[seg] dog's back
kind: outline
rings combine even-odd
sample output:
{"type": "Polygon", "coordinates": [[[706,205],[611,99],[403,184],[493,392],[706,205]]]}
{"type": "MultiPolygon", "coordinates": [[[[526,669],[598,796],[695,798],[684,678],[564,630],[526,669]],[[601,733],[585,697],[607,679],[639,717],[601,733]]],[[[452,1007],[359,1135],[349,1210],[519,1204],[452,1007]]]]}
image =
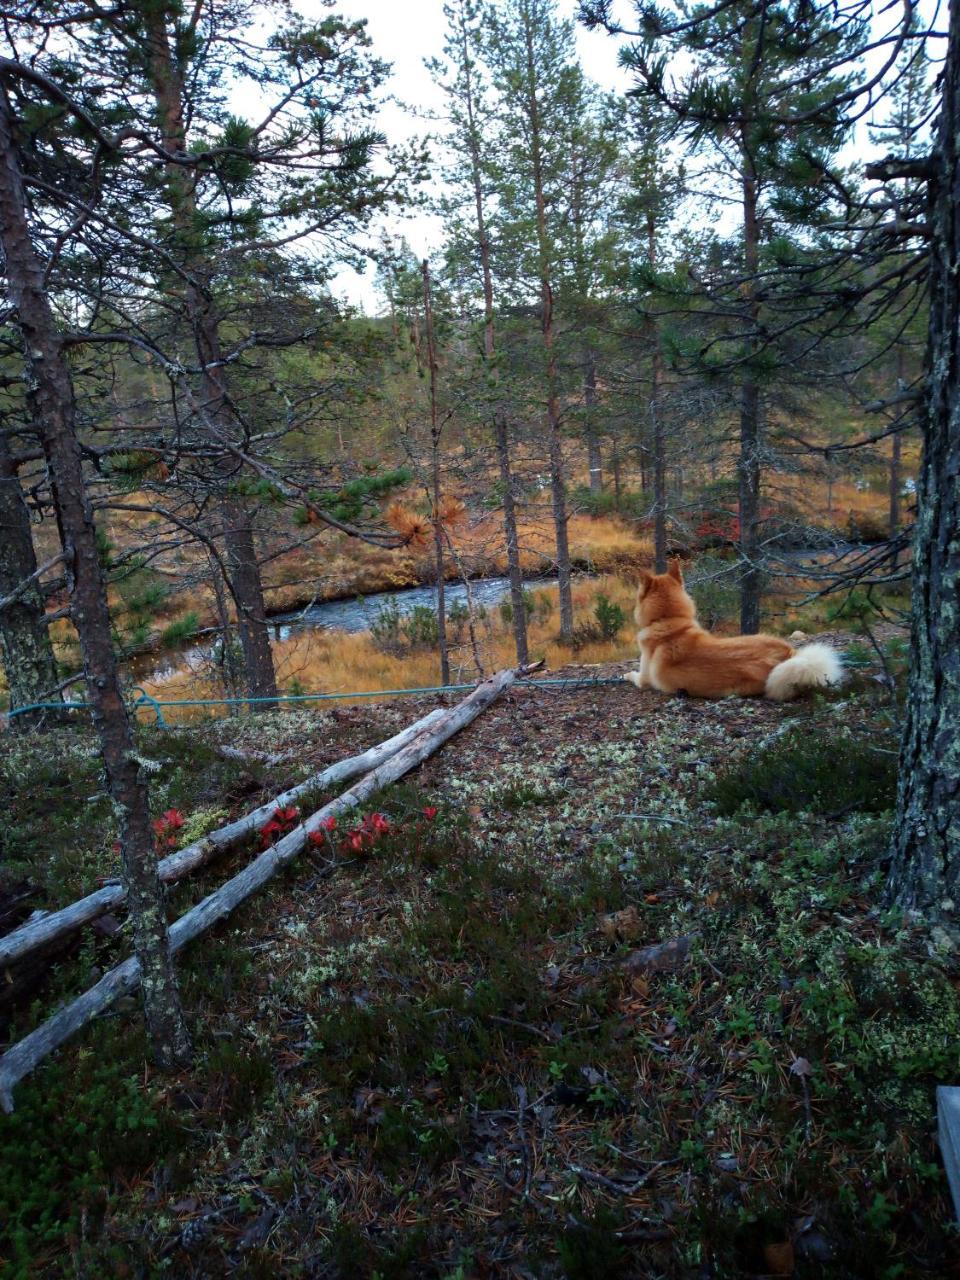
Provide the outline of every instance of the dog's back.
{"type": "Polygon", "coordinates": [[[840,683],[843,671],[837,656],[824,645],[811,645],[798,652],[786,640],[768,635],[714,637],[697,623],[695,605],[684,586],[679,560],[673,560],[667,574],[658,575],[642,571],[635,612],[641,656],[641,670],[624,677],[641,688],[649,686],[666,693],[684,692],[694,697],[753,696],[765,695],[778,701],[792,697],[805,688],[840,683]]]}

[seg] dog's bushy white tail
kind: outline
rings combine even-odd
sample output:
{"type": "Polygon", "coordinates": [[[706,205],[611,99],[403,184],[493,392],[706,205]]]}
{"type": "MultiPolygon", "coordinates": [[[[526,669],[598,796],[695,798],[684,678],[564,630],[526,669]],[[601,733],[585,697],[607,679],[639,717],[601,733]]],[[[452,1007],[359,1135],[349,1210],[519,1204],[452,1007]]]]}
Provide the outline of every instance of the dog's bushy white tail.
{"type": "Polygon", "coordinates": [[[837,653],[824,643],[813,643],[804,646],[791,657],[773,668],[766,679],[765,696],[774,701],[788,701],[804,689],[839,685],[843,677],[843,665],[837,653]]]}

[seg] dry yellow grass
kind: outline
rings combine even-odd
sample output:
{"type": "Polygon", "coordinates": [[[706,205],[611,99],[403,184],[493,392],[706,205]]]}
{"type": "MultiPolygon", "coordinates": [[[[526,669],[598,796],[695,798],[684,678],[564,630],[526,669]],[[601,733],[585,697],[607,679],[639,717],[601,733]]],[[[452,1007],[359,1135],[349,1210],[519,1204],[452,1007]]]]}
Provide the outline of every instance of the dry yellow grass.
{"type": "MultiPolygon", "coordinates": [[[[440,682],[439,657],[435,651],[417,651],[401,656],[383,652],[368,633],[349,634],[333,631],[312,631],[275,643],[274,653],[281,690],[314,693],[376,692],[387,689],[430,687],[440,682]]],[[[553,608],[549,616],[533,616],[528,629],[531,659],[544,658],[550,670],[574,661],[584,664],[620,661],[636,656],[632,620],[634,586],[625,579],[609,576],[597,581],[575,584],[573,595],[577,623],[591,621],[597,595],[602,592],[623,609],[627,622],[615,640],[591,642],[575,651],[557,643],[556,586],[544,587],[541,592],[550,598],[553,608]]],[[[478,648],[485,675],[516,663],[511,629],[495,606],[477,624],[478,648]]],[[[213,675],[181,670],[167,678],[143,682],[145,692],[161,700],[217,697],[222,691],[213,675]]],[[[451,676],[455,683],[476,681],[478,675],[468,636],[451,651],[451,676]]],[[[176,723],[221,713],[221,709],[189,708],[164,710],[165,717],[176,723]]]]}

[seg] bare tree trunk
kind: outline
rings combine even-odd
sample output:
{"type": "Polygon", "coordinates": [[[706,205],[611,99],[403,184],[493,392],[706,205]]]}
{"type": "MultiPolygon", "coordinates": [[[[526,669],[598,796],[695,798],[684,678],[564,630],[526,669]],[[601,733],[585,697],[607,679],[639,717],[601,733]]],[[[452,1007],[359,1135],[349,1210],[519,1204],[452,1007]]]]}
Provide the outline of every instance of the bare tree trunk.
{"type": "MultiPolygon", "coordinates": [[[[240,674],[233,638],[230,614],[228,606],[226,586],[221,566],[212,553],[208,553],[211,570],[211,581],[214,593],[222,639],[222,650],[220,663],[222,684],[226,693],[235,698],[240,691],[240,674]]],[[[233,715],[237,714],[237,707],[228,703],[228,714],[233,715]]]]}
{"type": "Polygon", "coordinates": [[[898,796],[888,888],[889,898],[906,908],[919,910],[957,932],[960,879],[960,543],[957,538],[960,518],[960,332],[957,321],[960,310],[960,0],[951,0],[948,50],[942,76],[943,95],[931,184],[930,301],[924,409],[924,449],[917,490],[918,507],[913,539],[911,670],[900,758],[898,796]]]}
{"type": "MultiPolygon", "coordinates": [[[[667,469],[665,433],[663,419],[659,404],[662,376],[662,360],[659,345],[655,345],[652,358],[652,379],[650,409],[653,422],[653,477],[654,499],[654,548],[655,572],[659,574],[665,573],[667,569],[667,514],[668,500],[666,479],[667,469]]],[[[657,337],[654,333],[653,341],[657,344],[657,337]]]]}
{"type": "MultiPolygon", "coordinates": [[[[899,531],[901,523],[900,494],[902,481],[901,472],[901,453],[902,443],[900,430],[893,433],[889,478],[889,537],[894,538],[899,531]]],[[[902,346],[897,347],[897,387],[902,388],[905,384],[905,353],[902,346]]]]}
{"type": "Polygon", "coordinates": [[[144,1009],[156,1061],[169,1070],[190,1060],[190,1044],[177,993],[145,785],[141,779],[129,717],[121,695],[103,575],[90,503],[85,489],[71,375],[44,286],[43,271],[31,241],[10,109],[5,92],[0,91],[0,237],[8,290],[22,335],[27,374],[27,402],[44,450],[51,479],[71,603],[71,615],[79,635],[89,699],[100,742],[111,800],[119,821],[122,858],[136,952],[142,972],[144,1009]]]}
{"type": "Polygon", "coordinates": [[[525,33],[527,60],[527,93],[533,185],[536,209],[536,223],[541,299],[541,326],[545,366],[546,418],[551,485],[552,512],[555,531],[561,639],[571,639],[573,632],[573,610],[565,476],[555,346],[553,293],[550,276],[551,261],[548,240],[541,147],[540,107],[537,95],[533,49],[533,33],[528,23],[525,33]]]}
{"type": "MultiPolygon", "coordinates": [[[[0,599],[16,595],[5,607],[0,604],[0,657],[7,680],[11,710],[50,699],[59,682],[45,617],[45,602],[38,583],[32,579],[37,567],[29,514],[6,436],[0,433],[0,599]]],[[[27,728],[37,718],[28,714],[15,717],[8,723],[15,728],[27,728]]]]}
{"type": "Polygon", "coordinates": [[[622,488],[621,465],[619,446],[617,437],[614,435],[612,444],[611,459],[611,465],[613,476],[615,505],[617,512],[621,510],[622,488]]]}
{"type": "Polygon", "coordinates": [[[583,388],[585,412],[585,430],[588,456],[589,478],[589,486],[591,493],[599,493],[603,492],[602,457],[600,443],[596,428],[597,387],[596,382],[596,362],[592,351],[588,351],[584,361],[583,376],[583,388]]]}
{"type": "MultiPolygon", "coordinates": [[[[663,417],[660,406],[660,398],[663,374],[663,362],[656,319],[651,317],[646,325],[648,338],[651,346],[651,380],[650,415],[652,423],[654,509],[654,569],[659,575],[667,571],[667,540],[666,525],[668,502],[666,477],[667,473],[666,444],[663,417]]],[[[656,233],[658,228],[652,214],[647,215],[647,241],[648,263],[652,270],[656,268],[658,259],[656,233]]]]}
{"type": "MultiPolygon", "coordinates": [[[[226,561],[237,609],[238,630],[244,659],[246,693],[250,698],[273,699],[278,694],[261,580],[256,554],[252,515],[246,504],[241,501],[229,501],[221,504],[226,523],[225,537],[226,561]]],[[[252,704],[254,710],[264,710],[264,702],[252,704]]]]}
{"type": "MultiPolygon", "coordinates": [[[[206,283],[214,275],[199,237],[196,196],[191,177],[183,165],[166,164],[168,200],[184,258],[183,266],[187,276],[182,292],[185,317],[191,327],[201,370],[202,411],[225,441],[231,441],[237,426],[225,383],[219,329],[206,283]]],[[[237,622],[244,662],[247,695],[252,698],[271,699],[278,694],[250,505],[242,499],[225,498],[220,505],[231,591],[237,611],[237,622]]],[[[156,6],[148,18],[149,70],[166,149],[172,153],[186,153],[188,145],[184,116],[185,92],[182,71],[169,41],[164,6],[156,6]]],[[[236,463],[228,455],[223,464],[225,473],[232,476],[236,463]]],[[[263,702],[254,704],[255,709],[263,709],[263,702]]]]}
{"type": "MultiPolygon", "coordinates": [[[[485,214],[479,131],[475,114],[471,53],[464,13],[460,10],[460,27],[468,134],[477,230],[477,242],[480,254],[484,299],[484,358],[488,371],[499,382],[496,360],[491,253],[485,214]]],[[[522,666],[528,663],[527,621],[524,598],[515,500],[509,444],[508,419],[503,405],[498,403],[493,410],[493,424],[499,473],[503,495],[503,518],[512,610],[512,623],[518,664],[522,666]]]]}
{"type": "Polygon", "coordinates": [[[439,423],[437,397],[437,360],[432,307],[432,297],[429,264],[425,258],[422,265],[424,314],[429,372],[432,465],[432,520],[434,537],[437,605],[438,644],[441,664],[441,684],[450,684],[450,666],[446,628],[444,538],[441,505],[440,441],[442,429],[439,423]]]}
{"type": "Polygon", "coordinates": [[[505,414],[498,408],[494,421],[498,463],[503,495],[504,520],[512,612],[512,623],[518,664],[522,666],[528,663],[528,647],[526,605],[521,568],[513,482],[510,464],[508,426],[505,414]]]}
{"type": "MultiPolygon", "coordinates": [[[[758,562],[759,544],[761,421],[759,387],[749,369],[744,375],[741,391],[738,473],[739,484],[740,612],[740,629],[743,634],[756,634],[760,628],[761,577],[758,562]]],[[[759,232],[756,182],[752,175],[748,158],[744,157],[744,170],[742,182],[743,210],[744,260],[748,282],[745,287],[748,293],[745,322],[752,329],[756,323],[759,309],[754,297],[754,279],[759,263],[759,232]]]]}

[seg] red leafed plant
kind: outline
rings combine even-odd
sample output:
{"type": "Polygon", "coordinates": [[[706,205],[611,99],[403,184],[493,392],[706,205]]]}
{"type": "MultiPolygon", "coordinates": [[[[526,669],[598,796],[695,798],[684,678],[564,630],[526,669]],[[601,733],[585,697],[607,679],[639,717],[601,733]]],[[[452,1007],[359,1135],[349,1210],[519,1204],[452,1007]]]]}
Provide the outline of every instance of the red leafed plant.
{"type": "Polygon", "coordinates": [[[178,810],[170,808],[153,821],[152,825],[156,840],[157,849],[175,849],[180,841],[178,833],[185,823],[184,815],[178,810]]]}
{"type": "Polygon", "coordinates": [[[291,831],[297,824],[299,820],[299,810],[293,806],[276,809],[270,819],[260,828],[261,844],[264,849],[271,846],[279,839],[291,831]]]}

